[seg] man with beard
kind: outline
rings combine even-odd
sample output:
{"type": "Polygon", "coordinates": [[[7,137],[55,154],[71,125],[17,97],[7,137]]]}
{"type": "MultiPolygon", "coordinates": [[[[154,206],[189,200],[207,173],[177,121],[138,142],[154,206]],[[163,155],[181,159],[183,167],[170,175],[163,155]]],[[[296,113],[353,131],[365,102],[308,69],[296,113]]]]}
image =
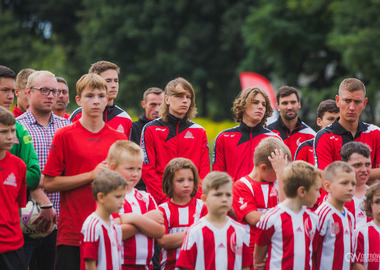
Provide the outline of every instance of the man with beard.
{"type": "Polygon", "coordinates": [[[70,115],[66,113],[66,109],[68,104],[69,104],[69,90],[68,85],[65,79],[61,77],[56,77],[58,84],[58,88],[60,91],[59,96],[58,94],[57,100],[53,107],[53,113],[58,116],[62,117],[66,119],[69,119],[70,115]]]}
{"type": "Polygon", "coordinates": [[[298,117],[298,112],[301,107],[301,104],[298,91],[296,88],[288,86],[283,86],[279,88],[276,94],[277,107],[280,113],[280,115],[277,120],[268,126],[269,129],[276,133],[280,135],[284,142],[289,148],[291,152],[293,158],[298,147],[301,143],[307,140],[314,138],[316,133],[298,117]]]}

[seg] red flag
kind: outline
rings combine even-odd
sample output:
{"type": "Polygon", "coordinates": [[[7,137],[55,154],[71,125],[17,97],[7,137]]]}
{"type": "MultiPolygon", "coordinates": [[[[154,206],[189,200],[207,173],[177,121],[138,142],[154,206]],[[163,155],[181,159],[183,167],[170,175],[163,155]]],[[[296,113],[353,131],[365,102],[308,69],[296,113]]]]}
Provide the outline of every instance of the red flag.
{"type": "Polygon", "coordinates": [[[240,80],[242,89],[244,89],[248,87],[257,87],[261,89],[267,93],[270,99],[272,104],[271,104],[273,108],[276,108],[276,98],[275,93],[271,84],[265,77],[259,74],[251,72],[241,72],[239,78],[240,76],[240,80]]]}

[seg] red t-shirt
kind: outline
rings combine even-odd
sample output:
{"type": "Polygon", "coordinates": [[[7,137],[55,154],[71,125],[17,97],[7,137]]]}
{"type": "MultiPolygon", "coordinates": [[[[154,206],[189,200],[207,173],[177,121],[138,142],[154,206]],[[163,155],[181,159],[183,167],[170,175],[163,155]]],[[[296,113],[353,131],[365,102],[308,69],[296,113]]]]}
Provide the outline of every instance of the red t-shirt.
{"type": "MultiPolygon", "coordinates": [[[[127,140],[126,136],[114,130],[107,125],[97,133],[93,133],[84,128],[78,120],[73,124],[57,130],[53,139],[48,158],[43,174],[54,177],[63,175],[66,176],[72,176],[91,171],[100,163],[106,159],[109,148],[113,143],[119,140],[127,140]]],[[[95,209],[96,204],[92,194],[91,184],[87,184],[72,190],[61,192],[60,206],[61,210],[58,226],[57,245],[62,245],[79,246],[81,237],[80,232],[82,225],[85,220],[95,209]]]]}
{"type": "Polygon", "coordinates": [[[21,159],[8,152],[7,151],[5,157],[0,162],[0,210],[0,253],[16,250],[22,247],[24,242],[20,224],[19,208],[26,206],[26,165],[21,159]]]}

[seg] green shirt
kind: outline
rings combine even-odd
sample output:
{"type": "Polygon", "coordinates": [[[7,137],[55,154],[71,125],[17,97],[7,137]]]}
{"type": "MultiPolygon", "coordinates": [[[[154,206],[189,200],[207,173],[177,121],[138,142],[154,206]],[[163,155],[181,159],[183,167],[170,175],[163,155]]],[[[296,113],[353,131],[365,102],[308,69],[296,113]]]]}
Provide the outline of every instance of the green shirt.
{"type": "Polygon", "coordinates": [[[15,126],[16,128],[16,136],[19,142],[14,144],[10,152],[24,161],[26,165],[27,169],[26,177],[27,183],[27,189],[32,190],[36,189],[39,185],[40,181],[41,173],[37,156],[35,150],[33,146],[32,139],[28,132],[21,123],[16,122],[15,126]]]}

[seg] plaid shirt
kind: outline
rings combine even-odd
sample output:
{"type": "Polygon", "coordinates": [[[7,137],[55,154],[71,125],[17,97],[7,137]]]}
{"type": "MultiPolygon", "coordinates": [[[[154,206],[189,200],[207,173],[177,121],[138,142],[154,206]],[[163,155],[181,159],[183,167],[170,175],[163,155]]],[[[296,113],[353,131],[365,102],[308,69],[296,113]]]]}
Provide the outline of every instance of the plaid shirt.
{"type": "MultiPolygon", "coordinates": [[[[71,124],[68,120],[52,114],[49,123],[47,127],[40,125],[37,120],[32,114],[29,108],[25,113],[20,116],[16,118],[16,121],[22,124],[28,131],[32,138],[34,147],[38,158],[41,170],[42,172],[44,168],[49,154],[49,150],[53,139],[54,134],[58,129],[71,124]]],[[[48,193],[47,195],[56,211],[58,218],[60,209],[59,204],[60,196],[60,192],[55,192],[53,193],[48,193]]]]}

